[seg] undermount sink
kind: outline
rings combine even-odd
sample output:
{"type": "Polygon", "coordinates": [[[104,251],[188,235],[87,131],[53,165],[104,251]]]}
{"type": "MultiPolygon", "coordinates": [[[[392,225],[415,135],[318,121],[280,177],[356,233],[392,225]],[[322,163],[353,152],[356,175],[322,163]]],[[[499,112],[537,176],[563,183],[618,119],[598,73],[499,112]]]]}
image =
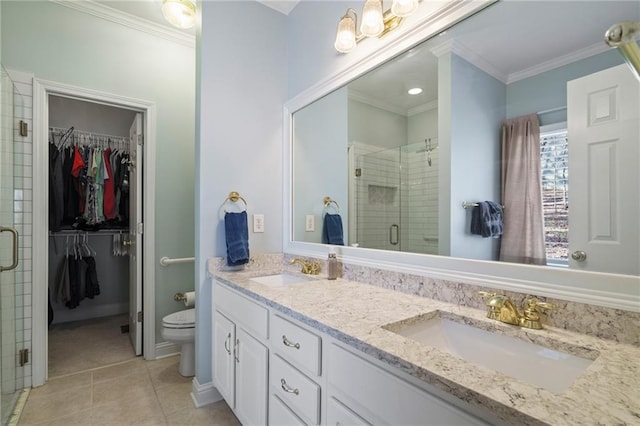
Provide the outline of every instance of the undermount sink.
{"type": "Polygon", "coordinates": [[[579,348],[582,356],[577,356],[511,336],[484,330],[452,319],[465,320],[465,318],[446,313],[445,317],[438,311],[433,313],[392,324],[383,327],[387,330],[471,362],[504,374],[529,384],[545,389],[554,393],[562,393],[579,377],[598,355],[597,351],[579,348]]]}
{"type": "Polygon", "coordinates": [[[267,286],[274,287],[284,286],[302,283],[315,280],[315,278],[298,275],[283,273],[278,274],[269,275],[251,278],[250,280],[254,281],[267,286]]]}

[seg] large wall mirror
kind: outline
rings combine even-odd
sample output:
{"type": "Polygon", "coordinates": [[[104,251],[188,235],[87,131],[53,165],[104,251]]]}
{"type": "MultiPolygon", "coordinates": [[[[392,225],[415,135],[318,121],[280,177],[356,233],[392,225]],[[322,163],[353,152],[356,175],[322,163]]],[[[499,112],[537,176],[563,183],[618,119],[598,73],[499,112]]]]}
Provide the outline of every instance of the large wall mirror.
{"type": "Polygon", "coordinates": [[[437,270],[445,277],[461,273],[478,278],[491,276],[492,282],[527,282],[521,288],[557,295],[553,289],[573,290],[576,300],[586,300],[578,295],[591,292],[587,302],[611,292],[622,299],[610,305],[638,309],[640,294],[640,173],[640,86],[618,52],[604,44],[604,33],[611,25],[623,21],[640,21],[640,3],[633,1],[509,1],[497,2],[292,113],[290,250],[310,253],[328,249],[313,246],[323,242],[323,217],[327,214],[341,214],[345,247],[337,249],[348,258],[437,270]],[[503,221],[515,219],[525,245],[532,228],[541,227],[542,253],[533,261],[509,256],[513,245],[497,233],[481,236],[471,231],[484,200],[504,206],[503,221]],[[511,143],[511,131],[502,131],[523,117],[537,122],[536,146],[514,159],[500,146],[511,143]],[[538,182],[540,203],[531,210],[529,189],[504,193],[511,184],[504,167],[518,168],[518,178],[538,182]],[[523,160],[534,155],[535,161],[523,160]]]}

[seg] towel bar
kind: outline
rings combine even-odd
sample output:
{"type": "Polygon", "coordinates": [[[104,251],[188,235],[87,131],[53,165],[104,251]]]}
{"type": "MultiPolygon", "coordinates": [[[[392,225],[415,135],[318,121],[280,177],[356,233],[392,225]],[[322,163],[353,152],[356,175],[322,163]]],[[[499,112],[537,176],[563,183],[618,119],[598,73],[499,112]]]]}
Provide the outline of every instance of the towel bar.
{"type": "MultiPolygon", "coordinates": [[[[462,207],[465,209],[467,209],[475,207],[479,205],[478,203],[471,202],[467,202],[463,201],[462,203],[462,207]]],[[[500,205],[503,210],[505,209],[504,205],[500,205]]]]}
{"type": "MultiPolygon", "coordinates": [[[[238,203],[236,202],[241,201],[244,203],[245,209],[246,210],[248,206],[248,205],[245,199],[236,191],[231,191],[228,196],[223,203],[223,205],[230,201],[234,203],[238,203]]],[[[226,208],[224,210],[226,213],[226,208]]]]}
{"type": "Polygon", "coordinates": [[[335,204],[337,210],[340,211],[340,208],[338,204],[335,200],[332,200],[329,196],[325,196],[327,197],[324,197],[323,202],[325,210],[327,210],[332,203],[335,204]]]}

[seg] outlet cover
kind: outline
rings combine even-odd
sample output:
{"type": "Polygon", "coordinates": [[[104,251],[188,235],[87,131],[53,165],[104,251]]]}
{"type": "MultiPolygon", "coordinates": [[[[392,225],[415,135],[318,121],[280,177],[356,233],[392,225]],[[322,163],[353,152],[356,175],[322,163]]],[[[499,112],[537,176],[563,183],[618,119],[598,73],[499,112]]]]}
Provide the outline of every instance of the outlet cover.
{"type": "Polygon", "coordinates": [[[264,221],[264,214],[253,214],[253,232],[256,233],[263,233],[265,232],[264,221]]]}
{"type": "Polygon", "coordinates": [[[313,232],[315,229],[315,216],[313,215],[306,215],[305,226],[305,231],[309,232],[313,232]]]}

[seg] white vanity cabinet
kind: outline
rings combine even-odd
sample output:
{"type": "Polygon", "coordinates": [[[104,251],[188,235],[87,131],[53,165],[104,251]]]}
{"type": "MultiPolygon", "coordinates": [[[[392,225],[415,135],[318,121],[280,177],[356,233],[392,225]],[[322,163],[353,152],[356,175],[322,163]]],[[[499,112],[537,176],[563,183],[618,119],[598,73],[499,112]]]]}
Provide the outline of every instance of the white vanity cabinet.
{"type": "Polygon", "coordinates": [[[327,358],[327,384],[328,404],[327,425],[351,424],[360,425],[373,424],[377,425],[388,424],[450,425],[454,426],[469,425],[489,425],[487,423],[434,395],[407,382],[397,375],[374,364],[362,356],[335,344],[329,344],[325,354],[327,358]]]}
{"type": "Polygon", "coordinates": [[[214,307],[213,326],[213,368],[214,383],[228,404],[234,411],[241,423],[247,425],[267,425],[268,349],[264,343],[267,339],[268,327],[268,310],[229,289],[225,285],[215,284],[213,294],[214,307]]]}

